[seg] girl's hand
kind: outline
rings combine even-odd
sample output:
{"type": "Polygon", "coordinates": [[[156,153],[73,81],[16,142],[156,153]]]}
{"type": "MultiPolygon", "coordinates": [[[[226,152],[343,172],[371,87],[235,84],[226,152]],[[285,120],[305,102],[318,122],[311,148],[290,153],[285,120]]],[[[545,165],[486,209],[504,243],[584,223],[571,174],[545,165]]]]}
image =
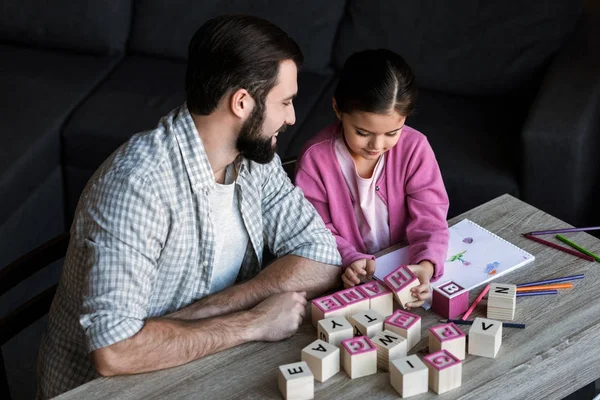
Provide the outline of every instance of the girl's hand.
{"type": "Polygon", "coordinates": [[[342,280],[344,284],[344,288],[354,287],[354,286],[366,281],[367,280],[371,280],[375,271],[375,260],[369,259],[360,259],[355,261],[348,266],[344,272],[342,276],[342,280]]]}
{"type": "Polygon", "coordinates": [[[407,309],[421,306],[425,301],[431,297],[430,280],[434,272],[434,266],[429,260],[422,260],[419,264],[413,265],[409,265],[408,267],[418,278],[420,282],[420,285],[411,289],[411,294],[419,300],[406,304],[407,309]]]}

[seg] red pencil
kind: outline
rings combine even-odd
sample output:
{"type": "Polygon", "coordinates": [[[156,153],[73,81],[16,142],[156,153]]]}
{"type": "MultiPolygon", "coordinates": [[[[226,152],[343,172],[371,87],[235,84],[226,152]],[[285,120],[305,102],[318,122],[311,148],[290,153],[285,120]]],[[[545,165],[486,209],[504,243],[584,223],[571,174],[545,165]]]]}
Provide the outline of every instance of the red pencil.
{"type": "Polygon", "coordinates": [[[594,261],[594,258],[590,256],[584,254],[556,244],[539,238],[532,235],[528,233],[522,235],[531,240],[553,248],[567,253],[584,259],[590,261],[594,261]]]}

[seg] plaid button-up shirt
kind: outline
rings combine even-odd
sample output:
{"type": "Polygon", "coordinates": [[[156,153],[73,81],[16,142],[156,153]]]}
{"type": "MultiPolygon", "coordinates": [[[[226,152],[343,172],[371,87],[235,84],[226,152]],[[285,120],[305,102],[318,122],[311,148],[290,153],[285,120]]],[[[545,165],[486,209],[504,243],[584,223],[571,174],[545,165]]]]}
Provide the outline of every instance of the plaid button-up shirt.
{"type": "MultiPolygon", "coordinates": [[[[58,290],[50,312],[47,331],[42,343],[38,365],[38,397],[53,397],[98,376],[89,358],[90,351],[130,338],[143,328],[145,319],[165,315],[184,307],[209,294],[215,256],[215,228],[211,221],[209,195],[215,186],[215,179],[202,143],[186,104],[162,118],[156,129],[135,135],[106,161],[90,180],[80,199],[71,231],[71,238],[58,290]]],[[[335,241],[312,206],[305,200],[301,191],[293,186],[281,166],[279,157],[264,166],[241,158],[236,182],[242,220],[250,238],[238,278],[242,280],[254,276],[261,270],[263,249],[265,245],[278,257],[291,254],[338,266],[341,262],[335,241]]]]}

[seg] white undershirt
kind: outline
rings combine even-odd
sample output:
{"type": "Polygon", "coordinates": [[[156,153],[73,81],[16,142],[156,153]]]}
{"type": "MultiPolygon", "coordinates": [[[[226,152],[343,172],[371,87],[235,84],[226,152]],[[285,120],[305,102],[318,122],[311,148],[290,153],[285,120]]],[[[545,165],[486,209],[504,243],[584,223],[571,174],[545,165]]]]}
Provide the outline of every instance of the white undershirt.
{"type": "Polygon", "coordinates": [[[249,240],[248,234],[244,225],[239,208],[238,195],[235,182],[236,172],[233,163],[227,166],[224,184],[216,183],[210,194],[211,220],[216,241],[215,261],[210,288],[211,294],[222,290],[234,284],[240,269],[249,240]]]}
{"type": "Polygon", "coordinates": [[[368,253],[373,254],[382,249],[389,247],[390,240],[388,214],[388,210],[386,205],[382,199],[377,193],[377,182],[383,170],[385,163],[385,154],[381,155],[370,178],[363,178],[359,176],[354,161],[345,144],[342,135],[335,142],[335,146],[336,156],[339,163],[348,188],[354,201],[354,211],[357,221],[360,233],[368,253]]]}

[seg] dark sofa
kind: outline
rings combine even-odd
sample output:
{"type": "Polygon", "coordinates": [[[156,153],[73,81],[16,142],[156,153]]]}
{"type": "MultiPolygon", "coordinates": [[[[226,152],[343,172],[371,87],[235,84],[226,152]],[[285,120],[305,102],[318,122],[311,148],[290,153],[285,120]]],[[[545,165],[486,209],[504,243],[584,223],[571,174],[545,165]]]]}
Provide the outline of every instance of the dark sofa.
{"type": "MultiPolygon", "coordinates": [[[[510,2],[464,0],[457,2],[358,0],[253,1],[127,0],[40,3],[33,0],[5,0],[0,6],[0,143],[0,267],[45,240],[68,228],[80,193],[90,176],[106,157],[134,133],[154,127],[160,117],[184,102],[185,61],[188,41],[197,28],[210,17],[232,12],[254,14],[275,22],[297,40],[305,55],[306,63],[299,75],[299,95],[295,104],[298,123],[279,138],[279,153],[283,159],[296,156],[307,139],[333,120],[330,101],[337,72],[349,54],[360,49],[386,47],[401,53],[414,68],[420,89],[416,113],[407,123],[427,135],[436,153],[450,197],[452,216],[508,192],[573,224],[598,224],[600,213],[593,200],[600,194],[600,168],[595,156],[600,144],[600,18],[578,0],[510,2]]],[[[32,393],[31,375],[11,371],[31,368],[35,355],[24,367],[22,351],[7,349],[7,362],[16,398],[32,393]]],[[[58,276],[58,267],[28,287],[2,300],[0,313],[58,276]]]]}

